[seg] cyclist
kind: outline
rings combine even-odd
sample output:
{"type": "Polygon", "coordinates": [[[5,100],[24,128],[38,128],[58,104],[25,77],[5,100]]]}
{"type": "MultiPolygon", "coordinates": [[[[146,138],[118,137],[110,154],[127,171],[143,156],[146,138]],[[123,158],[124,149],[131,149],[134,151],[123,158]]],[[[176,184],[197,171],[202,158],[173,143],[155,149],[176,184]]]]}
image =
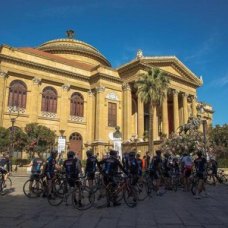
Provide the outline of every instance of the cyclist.
{"type": "Polygon", "coordinates": [[[137,153],[136,158],[138,165],[138,176],[141,177],[142,177],[143,166],[143,162],[141,158],[140,159],[140,155],[141,154],[137,153]]]}
{"type": "Polygon", "coordinates": [[[126,168],[126,166],[128,159],[129,155],[126,151],[123,155],[122,160],[123,167],[126,168]]]}
{"type": "MultiPolygon", "coordinates": [[[[56,168],[58,170],[59,168],[57,164],[56,160],[58,153],[58,151],[56,150],[52,150],[49,157],[44,165],[43,172],[44,176],[46,176],[47,180],[47,191],[48,197],[51,197],[51,192],[53,180],[54,180],[55,172],[56,168]]],[[[45,193],[43,196],[45,197],[45,193]]]]}
{"type": "MultiPolygon", "coordinates": [[[[127,174],[117,157],[118,152],[114,150],[110,150],[109,154],[110,156],[106,158],[105,158],[99,162],[97,164],[100,171],[103,176],[104,183],[106,187],[110,185],[111,186],[112,186],[113,193],[117,185],[115,182],[114,178],[115,176],[118,172],[118,168],[119,168],[126,174],[127,174]]],[[[117,206],[121,204],[117,202],[116,201],[116,196],[112,194],[111,196],[110,191],[107,190],[107,207],[111,207],[110,206],[111,197],[113,197],[113,206],[117,206]]]]}
{"type": "Polygon", "coordinates": [[[149,166],[149,170],[151,178],[155,181],[156,190],[157,196],[161,196],[163,194],[160,191],[160,184],[162,164],[161,151],[162,150],[158,150],[157,149],[156,154],[152,159],[149,166]]]}
{"type": "Polygon", "coordinates": [[[30,164],[26,165],[23,166],[26,167],[32,167],[31,170],[30,182],[29,186],[30,194],[32,191],[32,185],[34,180],[38,178],[41,173],[41,171],[43,164],[43,160],[37,156],[35,154],[34,157],[31,161],[30,164]]]}
{"type": "Polygon", "coordinates": [[[205,178],[205,174],[207,169],[207,162],[206,158],[204,158],[201,151],[198,151],[197,154],[198,157],[194,160],[195,170],[196,170],[196,174],[199,180],[196,192],[196,196],[195,197],[196,199],[200,199],[201,198],[200,195],[203,191],[206,197],[207,195],[207,194],[204,182],[205,178]]]}
{"type": "Polygon", "coordinates": [[[85,173],[87,177],[90,189],[93,185],[93,181],[94,183],[96,169],[97,163],[98,162],[96,156],[93,155],[93,151],[92,150],[88,150],[87,152],[86,150],[87,157],[85,171],[85,173]]]}
{"type": "Polygon", "coordinates": [[[139,169],[138,162],[136,158],[136,153],[132,151],[133,152],[129,152],[128,160],[127,160],[125,169],[126,169],[131,178],[132,184],[135,185],[137,183],[138,179],[138,175],[139,169]]]}
{"type": "Polygon", "coordinates": [[[171,185],[171,181],[170,176],[171,166],[170,162],[171,157],[169,153],[165,153],[164,155],[163,166],[163,174],[166,185],[166,189],[171,190],[170,185],[171,185]]]}
{"type": "Polygon", "coordinates": [[[9,158],[4,152],[3,157],[0,158],[0,172],[2,175],[4,183],[3,186],[5,189],[6,185],[5,183],[9,174],[10,166],[9,158]]]}
{"type": "Polygon", "coordinates": [[[67,181],[70,187],[74,187],[75,185],[75,181],[78,180],[79,174],[81,171],[81,169],[78,160],[75,156],[75,153],[72,151],[68,151],[67,156],[67,161],[66,159],[63,163],[63,167],[66,173],[66,175],[67,181]]]}
{"type": "Polygon", "coordinates": [[[209,167],[211,171],[211,173],[213,180],[214,185],[216,185],[216,178],[219,182],[221,181],[218,177],[217,173],[218,167],[217,160],[216,162],[215,158],[211,157],[209,163],[210,167],[209,167]]]}
{"type": "Polygon", "coordinates": [[[190,190],[190,183],[189,178],[192,172],[193,163],[192,160],[191,156],[185,151],[183,154],[183,156],[181,160],[181,166],[182,174],[184,182],[184,190],[185,192],[190,190]]]}

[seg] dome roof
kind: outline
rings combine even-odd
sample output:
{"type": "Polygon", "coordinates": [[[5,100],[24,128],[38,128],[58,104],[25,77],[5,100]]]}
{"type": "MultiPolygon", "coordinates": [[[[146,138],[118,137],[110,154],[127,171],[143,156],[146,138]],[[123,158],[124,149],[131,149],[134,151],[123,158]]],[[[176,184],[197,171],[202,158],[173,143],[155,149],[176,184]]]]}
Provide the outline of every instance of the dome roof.
{"type": "Polygon", "coordinates": [[[90,45],[84,42],[70,38],[67,38],[63,39],[57,39],[46,42],[40,45],[37,49],[50,53],[62,56],[69,59],[73,60],[77,60],[95,65],[101,64],[102,65],[110,67],[111,65],[110,63],[97,49],[90,45]]]}

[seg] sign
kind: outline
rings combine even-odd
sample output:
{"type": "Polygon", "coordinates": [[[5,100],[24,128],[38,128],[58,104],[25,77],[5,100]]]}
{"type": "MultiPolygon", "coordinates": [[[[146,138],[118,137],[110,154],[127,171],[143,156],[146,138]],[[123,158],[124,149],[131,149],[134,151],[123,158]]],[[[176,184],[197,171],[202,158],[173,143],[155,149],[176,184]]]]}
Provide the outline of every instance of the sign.
{"type": "Polygon", "coordinates": [[[58,153],[62,153],[60,152],[65,151],[66,145],[66,139],[65,138],[60,136],[58,139],[58,153]]]}

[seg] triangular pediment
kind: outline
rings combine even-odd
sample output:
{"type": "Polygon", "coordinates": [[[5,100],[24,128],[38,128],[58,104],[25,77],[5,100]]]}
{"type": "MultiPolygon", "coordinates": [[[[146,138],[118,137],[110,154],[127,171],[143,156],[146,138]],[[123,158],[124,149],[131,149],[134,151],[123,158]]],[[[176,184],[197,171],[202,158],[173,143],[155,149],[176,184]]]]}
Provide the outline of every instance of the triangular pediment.
{"type": "Polygon", "coordinates": [[[188,83],[192,85],[194,87],[198,87],[202,85],[202,80],[199,78],[188,68],[177,58],[174,56],[169,56],[167,57],[143,57],[139,59],[134,60],[129,63],[125,64],[118,68],[118,72],[120,73],[121,77],[125,78],[127,74],[129,78],[130,77],[135,77],[141,70],[144,71],[151,67],[157,67],[168,74],[173,80],[176,80],[188,83]]]}
{"type": "Polygon", "coordinates": [[[157,57],[146,57],[141,59],[140,63],[146,66],[157,67],[166,72],[174,78],[188,82],[193,84],[197,86],[197,87],[202,85],[202,80],[199,78],[176,57],[163,57],[165,58],[160,57],[156,58],[157,57]]]}

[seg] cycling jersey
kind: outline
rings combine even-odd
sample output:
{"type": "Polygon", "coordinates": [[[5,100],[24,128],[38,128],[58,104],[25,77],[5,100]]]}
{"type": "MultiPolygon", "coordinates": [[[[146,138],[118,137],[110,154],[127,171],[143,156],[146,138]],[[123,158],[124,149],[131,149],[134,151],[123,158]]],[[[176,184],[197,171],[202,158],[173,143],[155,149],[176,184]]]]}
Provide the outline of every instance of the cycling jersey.
{"type": "Polygon", "coordinates": [[[45,173],[48,174],[48,177],[53,177],[55,169],[56,161],[51,155],[47,160],[46,165],[45,173]]]}
{"type": "Polygon", "coordinates": [[[137,160],[138,166],[138,175],[141,176],[142,175],[143,163],[142,159],[138,158],[135,160],[137,160]]]}
{"type": "Polygon", "coordinates": [[[132,157],[134,158],[129,157],[127,162],[126,164],[126,168],[129,173],[133,175],[139,174],[138,173],[138,168],[139,170],[138,166],[138,163],[136,159],[137,158],[132,157]]]}
{"type": "Polygon", "coordinates": [[[77,158],[70,158],[66,160],[65,160],[63,164],[63,166],[65,169],[67,178],[71,178],[73,179],[77,178],[79,173],[78,160],[77,158]]]}
{"type": "Polygon", "coordinates": [[[40,173],[41,171],[41,167],[43,164],[43,160],[39,158],[34,158],[32,162],[32,167],[31,172],[34,173],[40,173]]]}
{"type": "Polygon", "coordinates": [[[200,158],[195,159],[194,164],[195,164],[196,172],[199,173],[203,174],[205,172],[206,168],[206,166],[207,162],[205,158],[201,157],[202,158],[198,157],[200,158]]]}
{"type": "Polygon", "coordinates": [[[87,174],[94,173],[96,172],[96,168],[97,160],[95,156],[91,156],[87,158],[85,172],[87,174]]]}

